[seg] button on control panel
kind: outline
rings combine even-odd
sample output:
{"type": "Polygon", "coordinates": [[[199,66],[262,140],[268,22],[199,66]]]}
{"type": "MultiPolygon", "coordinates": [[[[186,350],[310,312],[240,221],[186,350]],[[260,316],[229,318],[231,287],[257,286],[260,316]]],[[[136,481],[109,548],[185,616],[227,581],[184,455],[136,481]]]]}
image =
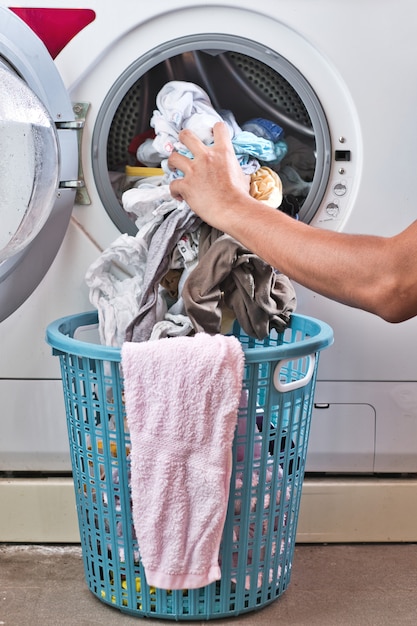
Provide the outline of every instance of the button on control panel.
{"type": "Polygon", "coordinates": [[[329,217],[333,218],[337,218],[339,215],[340,210],[339,205],[337,202],[329,202],[326,206],[326,213],[329,217]]]}
{"type": "Polygon", "coordinates": [[[347,137],[339,137],[338,142],[343,145],[344,149],[336,149],[333,153],[333,161],[334,167],[328,183],[327,191],[323,199],[321,206],[316,215],[312,220],[312,224],[322,228],[331,229],[339,229],[347,215],[349,196],[352,185],[352,175],[355,164],[353,158],[353,154],[347,146],[348,142],[347,137]]]}
{"type": "Polygon", "coordinates": [[[333,190],[336,196],[344,196],[347,192],[347,186],[346,181],[343,181],[336,183],[333,188],[333,190]]]}

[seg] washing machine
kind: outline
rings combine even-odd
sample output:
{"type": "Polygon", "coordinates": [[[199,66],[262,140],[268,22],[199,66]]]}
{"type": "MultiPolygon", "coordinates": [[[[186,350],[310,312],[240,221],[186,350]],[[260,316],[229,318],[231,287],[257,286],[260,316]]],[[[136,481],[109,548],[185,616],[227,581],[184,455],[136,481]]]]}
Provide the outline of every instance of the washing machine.
{"type": "MultiPolygon", "coordinates": [[[[280,166],[285,171],[284,198],[297,207],[295,217],[317,228],[385,235],[397,234],[417,217],[414,189],[414,154],[417,137],[414,27],[417,7],[412,0],[351,3],[299,0],[280,0],[257,7],[247,0],[210,1],[189,0],[140,3],[130,0],[65,1],[62,6],[48,1],[0,3],[0,70],[7,103],[2,95],[0,126],[2,157],[0,215],[7,228],[1,235],[0,294],[0,389],[1,407],[0,470],[6,478],[66,475],[70,470],[64,409],[58,365],[44,339],[46,324],[59,317],[91,309],[84,277],[88,267],[121,232],[136,234],[135,224],[122,208],[121,194],[137,162],[132,145],[148,128],[158,90],[171,79],[195,82],[207,92],[215,109],[230,109],[239,124],[261,116],[283,127],[289,152],[280,166]]],[[[298,311],[325,320],[334,328],[335,345],[321,355],[307,465],[307,479],[382,481],[386,493],[386,478],[410,479],[417,470],[417,377],[412,346],[417,333],[417,320],[393,326],[370,314],[333,302],[297,285],[298,311]]],[[[337,249],[333,260],[337,271],[337,249]]]]}

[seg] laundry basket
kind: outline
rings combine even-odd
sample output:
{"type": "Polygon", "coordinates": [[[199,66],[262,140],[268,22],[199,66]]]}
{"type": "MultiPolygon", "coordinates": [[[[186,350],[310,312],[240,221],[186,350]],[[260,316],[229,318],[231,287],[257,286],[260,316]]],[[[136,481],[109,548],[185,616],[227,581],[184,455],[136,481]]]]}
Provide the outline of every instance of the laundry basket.
{"type": "Polygon", "coordinates": [[[250,338],[235,324],[234,333],[241,342],[245,356],[242,402],[233,447],[233,465],[228,506],[220,550],[221,580],[199,589],[172,591],[148,586],[132,521],[130,481],[130,439],[125,417],[123,383],[120,368],[120,349],[100,345],[96,338],[97,314],[93,312],[62,318],[48,325],[46,339],[60,359],[75,491],[86,581],[91,591],[102,601],[134,616],[184,620],[205,620],[236,615],[262,607],[279,597],[287,587],[290,581],[319,353],[333,342],[333,330],[326,324],[310,317],[293,314],[288,328],[282,333],[273,332],[263,342],[250,338]]]}

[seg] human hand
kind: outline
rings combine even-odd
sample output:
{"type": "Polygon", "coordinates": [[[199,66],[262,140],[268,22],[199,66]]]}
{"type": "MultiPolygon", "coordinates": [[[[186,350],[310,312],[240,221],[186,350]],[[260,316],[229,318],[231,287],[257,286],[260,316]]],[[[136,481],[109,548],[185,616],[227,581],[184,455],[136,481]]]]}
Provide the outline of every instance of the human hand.
{"type": "Polygon", "coordinates": [[[213,128],[214,144],[206,147],[194,133],[186,129],[180,132],[179,139],[191,152],[194,158],[190,159],[176,152],[172,153],[168,160],[168,166],[172,169],[182,170],[184,177],[173,180],[170,185],[170,192],[175,199],[184,200],[204,221],[221,230],[227,230],[228,214],[236,210],[238,206],[249,194],[249,177],[244,174],[239,164],[232,145],[227,127],[223,122],[217,122],[213,128]]]}

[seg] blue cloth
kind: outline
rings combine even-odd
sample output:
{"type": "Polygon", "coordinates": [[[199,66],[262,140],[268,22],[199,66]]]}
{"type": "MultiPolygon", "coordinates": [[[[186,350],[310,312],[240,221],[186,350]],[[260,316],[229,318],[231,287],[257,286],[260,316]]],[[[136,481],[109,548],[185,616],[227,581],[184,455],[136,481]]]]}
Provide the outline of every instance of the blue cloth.
{"type": "MultiPolygon", "coordinates": [[[[232,144],[240,165],[247,173],[251,173],[258,169],[259,165],[255,160],[272,163],[278,163],[284,158],[287,153],[287,145],[285,141],[281,140],[275,143],[267,139],[257,136],[251,132],[247,131],[241,131],[232,138],[232,144]]],[[[177,147],[177,152],[189,158],[193,158],[192,152],[182,145],[177,147]]],[[[178,169],[173,178],[182,177],[183,173],[178,169]]]]}
{"type": "Polygon", "coordinates": [[[242,131],[248,131],[253,132],[256,136],[271,140],[275,143],[284,138],[284,131],[282,127],[275,123],[270,120],[263,118],[253,118],[242,124],[242,131]]]}
{"type": "Polygon", "coordinates": [[[237,156],[248,155],[256,158],[264,162],[271,162],[278,163],[286,156],[288,148],[286,142],[281,140],[275,143],[270,140],[260,137],[249,131],[243,131],[234,136],[232,140],[233,147],[237,156]]]}

